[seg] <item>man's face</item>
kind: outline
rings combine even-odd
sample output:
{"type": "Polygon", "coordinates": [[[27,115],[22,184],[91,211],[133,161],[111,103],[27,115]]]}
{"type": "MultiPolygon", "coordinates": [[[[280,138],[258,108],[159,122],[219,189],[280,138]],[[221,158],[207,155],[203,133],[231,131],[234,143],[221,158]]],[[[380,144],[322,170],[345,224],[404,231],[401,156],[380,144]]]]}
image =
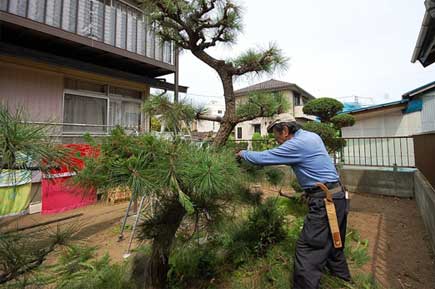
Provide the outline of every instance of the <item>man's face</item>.
{"type": "Polygon", "coordinates": [[[289,134],[289,132],[288,127],[284,126],[283,130],[281,132],[277,130],[274,127],[273,130],[274,136],[277,143],[281,145],[282,144],[286,141],[290,139],[291,139],[292,135],[289,134]]]}

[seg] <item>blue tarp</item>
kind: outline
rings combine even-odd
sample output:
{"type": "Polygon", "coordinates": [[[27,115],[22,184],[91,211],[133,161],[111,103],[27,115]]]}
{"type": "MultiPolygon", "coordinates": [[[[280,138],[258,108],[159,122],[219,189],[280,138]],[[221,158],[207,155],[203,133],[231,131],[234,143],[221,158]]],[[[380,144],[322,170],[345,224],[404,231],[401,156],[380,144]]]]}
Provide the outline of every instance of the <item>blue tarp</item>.
{"type": "Polygon", "coordinates": [[[344,113],[358,109],[362,107],[359,103],[355,102],[344,102],[343,105],[343,111],[341,112],[345,112],[344,113]]]}
{"type": "Polygon", "coordinates": [[[410,101],[409,101],[405,110],[404,109],[404,113],[410,113],[414,112],[421,111],[423,106],[423,102],[422,99],[414,99],[410,101]]]}

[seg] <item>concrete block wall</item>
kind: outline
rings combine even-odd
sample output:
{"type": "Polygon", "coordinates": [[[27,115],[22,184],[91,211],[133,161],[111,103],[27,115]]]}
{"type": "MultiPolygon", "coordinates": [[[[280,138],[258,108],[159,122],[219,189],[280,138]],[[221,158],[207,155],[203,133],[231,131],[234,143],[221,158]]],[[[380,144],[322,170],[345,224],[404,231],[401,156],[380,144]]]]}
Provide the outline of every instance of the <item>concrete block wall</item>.
{"type": "Polygon", "coordinates": [[[392,169],[368,168],[346,168],[339,171],[343,182],[351,192],[358,192],[405,198],[415,198],[417,206],[419,210],[427,232],[429,236],[433,252],[435,253],[435,190],[422,172],[418,170],[400,171],[393,171],[392,169]]]}
{"type": "Polygon", "coordinates": [[[435,191],[424,175],[419,171],[414,174],[415,190],[415,198],[421,215],[427,231],[430,238],[431,245],[434,253],[435,253],[435,191]]]}
{"type": "Polygon", "coordinates": [[[390,169],[353,168],[346,168],[339,171],[343,182],[349,191],[354,192],[368,193],[405,198],[410,198],[414,197],[414,171],[394,171],[390,169]]]}

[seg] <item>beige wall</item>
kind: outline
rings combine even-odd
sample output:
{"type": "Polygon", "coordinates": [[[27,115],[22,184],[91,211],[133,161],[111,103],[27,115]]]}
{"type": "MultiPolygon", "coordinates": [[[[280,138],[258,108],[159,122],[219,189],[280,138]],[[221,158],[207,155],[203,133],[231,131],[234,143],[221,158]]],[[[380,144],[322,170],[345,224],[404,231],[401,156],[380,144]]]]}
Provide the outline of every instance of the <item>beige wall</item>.
{"type": "Polygon", "coordinates": [[[343,137],[382,137],[405,136],[409,136],[420,133],[422,131],[421,120],[421,112],[416,112],[405,114],[402,113],[401,108],[396,108],[375,112],[362,114],[360,115],[355,115],[356,122],[354,126],[343,128],[342,133],[343,137]]]}
{"type": "MultiPolygon", "coordinates": [[[[237,133],[238,127],[242,127],[242,139],[247,140],[251,140],[254,133],[254,124],[261,124],[261,135],[267,135],[267,127],[271,121],[271,118],[256,118],[256,119],[249,121],[244,122],[237,125],[235,130],[236,134],[236,140],[237,138],[237,133]]],[[[289,104],[289,108],[288,113],[294,115],[294,100],[292,91],[282,91],[283,95],[288,98],[289,104]]],[[[240,96],[237,100],[237,104],[243,103],[247,100],[247,96],[240,96]]]]}
{"type": "Polygon", "coordinates": [[[4,63],[0,62],[0,99],[2,103],[6,103],[11,108],[23,107],[27,114],[29,119],[33,121],[48,121],[46,120],[58,121],[62,121],[62,106],[63,84],[63,75],[58,73],[45,71],[37,69],[29,68],[13,64],[4,63]]]}
{"type": "MultiPolygon", "coordinates": [[[[63,122],[63,108],[64,78],[71,78],[111,85],[142,91],[144,99],[148,98],[150,89],[147,84],[128,81],[58,66],[54,66],[18,58],[1,56],[0,59],[0,102],[6,104],[11,108],[23,107],[26,113],[26,119],[33,121],[37,121],[63,122]]],[[[148,131],[149,125],[149,117],[143,114],[142,119],[142,130],[148,131]]]]}

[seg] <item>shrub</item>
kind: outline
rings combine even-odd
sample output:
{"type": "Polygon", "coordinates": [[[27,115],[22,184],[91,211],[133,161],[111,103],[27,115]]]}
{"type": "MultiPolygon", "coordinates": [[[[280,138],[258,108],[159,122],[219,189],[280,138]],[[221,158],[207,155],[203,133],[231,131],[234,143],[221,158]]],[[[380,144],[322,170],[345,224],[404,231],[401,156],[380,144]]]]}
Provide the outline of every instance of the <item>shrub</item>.
{"type": "Polygon", "coordinates": [[[237,251],[241,246],[247,248],[251,254],[262,257],[270,246],[284,239],[286,234],[283,227],[284,223],[284,215],[277,205],[275,199],[269,198],[265,203],[260,205],[249,215],[248,219],[239,232],[234,235],[233,254],[237,254],[237,251]]]}
{"type": "Polygon", "coordinates": [[[216,248],[211,248],[207,245],[192,244],[192,242],[180,246],[176,248],[169,259],[170,269],[168,274],[169,282],[173,287],[182,285],[194,281],[196,282],[201,281],[208,280],[216,276],[218,268],[223,262],[224,256],[218,257],[216,248]]]}
{"type": "Polygon", "coordinates": [[[265,173],[267,181],[271,184],[275,186],[277,186],[283,183],[285,175],[281,168],[275,167],[266,167],[265,169],[265,173]]]}
{"type": "Polygon", "coordinates": [[[352,126],[355,124],[355,119],[352,115],[348,114],[340,114],[331,118],[331,121],[337,129],[342,129],[340,128],[352,126]]]}
{"type": "Polygon", "coordinates": [[[304,129],[311,131],[317,134],[321,137],[327,148],[329,153],[340,151],[347,144],[341,137],[341,128],[355,125],[355,119],[353,116],[346,114],[337,114],[342,110],[343,106],[339,101],[329,98],[320,98],[308,102],[304,108],[304,113],[318,116],[322,123],[314,122],[309,122],[304,125],[304,129]]]}
{"type": "Polygon", "coordinates": [[[303,108],[303,111],[305,114],[318,116],[322,122],[329,122],[332,117],[333,117],[343,109],[343,104],[337,100],[332,98],[318,98],[308,102],[303,108]]]}
{"type": "Polygon", "coordinates": [[[335,151],[340,145],[346,142],[342,139],[336,137],[336,130],[330,125],[325,123],[311,122],[307,122],[303,127],[305,130],[313,132],[319,135],[323,141],[328,151],[331,152],[335,151]]]}
{"type": "Polygon", "coordinates": [[[297,179],[295,178],[294,177],[291,181],[291,186],[297,194],[298,193],[302,193],[304,191],[300,185],[297,179]]]}

